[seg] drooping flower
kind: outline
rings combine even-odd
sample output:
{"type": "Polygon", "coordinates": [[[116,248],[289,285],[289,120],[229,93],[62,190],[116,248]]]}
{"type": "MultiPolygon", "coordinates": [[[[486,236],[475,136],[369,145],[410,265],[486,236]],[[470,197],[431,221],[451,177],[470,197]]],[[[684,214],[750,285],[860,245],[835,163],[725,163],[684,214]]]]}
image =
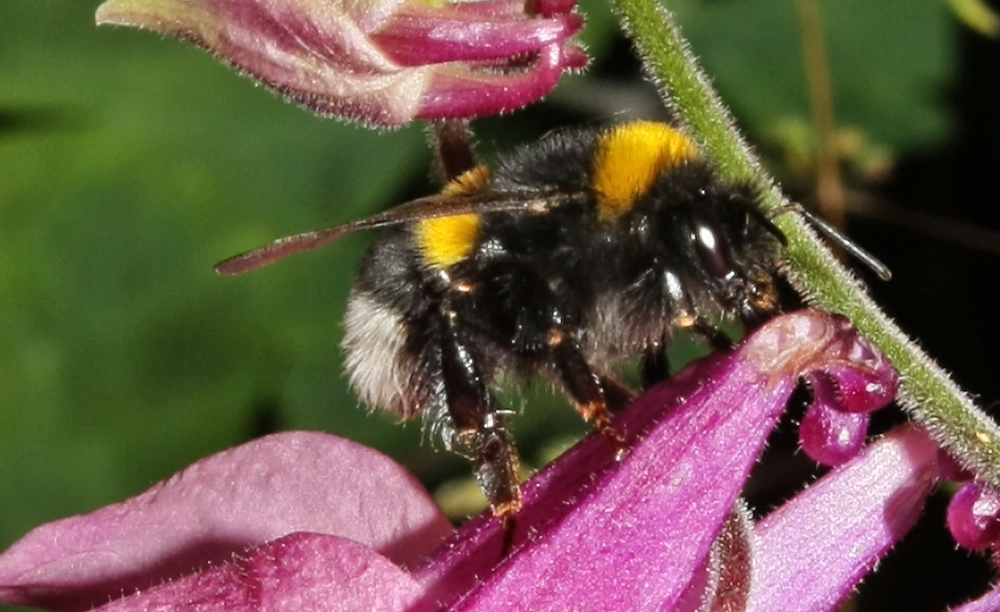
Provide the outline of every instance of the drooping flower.
{"type": "Polygon", "coordinates": [[[997,548],[1000,543],[1000,493],[978,482],[970,482],[965,484],[955,493],[950,501],[948,511],[948,525],[952,535],[961,546],[973,550],[982,550],[988,548],[997,548]]]}
{"type": "Polygon", "coordinates": [[[206,49],[234,67],[290,99],[319,113],[386,127],[397,126],[416,118],[451,119],[497,114],[519,108],[548,94],[563,72],[585,66],[586,56],[571,39],[582,28],[582,17],[572,12],[575,3],[562,0],[538,0],[533,15],[526,14],[522,0],[489,0],[445,2],[424,2],[420,0],[106,0],[97,11],[97,22],[141,27],[190,41],[206,49]]]}
{"type": "Polygon", "coordinates": [[[601,436],[587,438],[525,484],[523,509],[507,555],[502,554],[504,536],[496,519],[482,515],[452,535],[426,497],[398,467],[369,450],[331,436],[301,433],[278,434],[199,462],[140,497],[85,515],[40,527],[0,556],[0,603],[39,605],[60,610],[86,609],[107,601],[102,612],[153,610],[445,610],[686,610],[691,609],[830,610],[913,524],[935,480],[938,449],[922,431],[906,427],[863,450],[755,526],[740,509],[739,490],[800,376],[823,371],[844,385],[857,375],[875,385],[895,385],[893,368],[842,320],[814,311],[782,316],[762,327],[730,355],[716,355],[694,364],[638,400],[616,423],[630,452],[620,463],[601,436]],[[227,550],[238,556],[225,563],[227,550]]]}

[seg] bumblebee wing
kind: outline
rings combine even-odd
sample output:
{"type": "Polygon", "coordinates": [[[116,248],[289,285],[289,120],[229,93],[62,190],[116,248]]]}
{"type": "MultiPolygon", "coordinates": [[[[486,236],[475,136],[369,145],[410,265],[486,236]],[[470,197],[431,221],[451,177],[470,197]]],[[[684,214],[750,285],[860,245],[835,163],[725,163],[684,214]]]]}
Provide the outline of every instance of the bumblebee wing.
{"type": "Polygon", "coordinates": [[[465,214],[481,214],[496,212],[542,213],[566,201],[570,196],[559,192],[520,191],[516,192],[489,192],[460,196],[438,194],[410,201],[378,214],[342,225],[282,238],[264,246],[248,251],[225,260],[215,266],[215,272],[225,275],[239,275],[270,264],[300,252],[317,250],[341,238],[359,231],[409,223],[425,219],[453,216],[465,214]]]}

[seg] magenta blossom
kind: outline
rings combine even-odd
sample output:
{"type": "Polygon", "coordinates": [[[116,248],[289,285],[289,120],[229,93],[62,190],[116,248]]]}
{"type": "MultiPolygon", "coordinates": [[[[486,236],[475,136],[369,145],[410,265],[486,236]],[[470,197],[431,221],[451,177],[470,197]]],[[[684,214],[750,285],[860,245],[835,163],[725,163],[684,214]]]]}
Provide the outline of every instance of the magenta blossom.
{"type": "MultiPolygon", "coordinates": [[[[523,507],[508,555],[502,555],[503,534],[492,516],[482,515],[454,533],[414,480],[388,459],[350,442],[318,433],[290,433],[271,436],[201,461],[137,498],[81,516],[41,526],[0,556],[0,603],[34,605],[56,610],[100,609],[104,612],[134,612],[150,610],[251,611],[361,610],[365,611],[650,610],[831,610],[915,521],[936,478],[939,450],[921,430],[904,427],[861,451],[754,526],[738,501],[741,486],[800,377],[825,373],[838,389],[894,388],[895,373],[882,356],[840,318],[806,310],[774,319],[752,335],[731,355],[716,355],[694,364],[638,400],[616,422],[630,453],[620,462],[600,435],[587,438],[525,484],[523,507]]],[[[853,412],[859,404],[853,399],[825,408],[853,412]]],[[[987,609],[992,593],[966,610],[987,609]]],[[[847,395],[816,393],[817,402],[847,395]]]]}
{"type": "Polygon", "coordinates": [[[571,39],[582,27],[582,17],[571,12],[576,2],[564,0],[538,0],[534,15],[525,14],[523,0],[496,0],[424,2],[420,0],[106,0],[97,11],[97,22],[141,27],[191,41],[277,92],[319,113],[386,127],[397,126],[416,118],[449,119],[489,115],[517,109],[548,94],[564,71],[584,67],[587,58],[571,39]]]}

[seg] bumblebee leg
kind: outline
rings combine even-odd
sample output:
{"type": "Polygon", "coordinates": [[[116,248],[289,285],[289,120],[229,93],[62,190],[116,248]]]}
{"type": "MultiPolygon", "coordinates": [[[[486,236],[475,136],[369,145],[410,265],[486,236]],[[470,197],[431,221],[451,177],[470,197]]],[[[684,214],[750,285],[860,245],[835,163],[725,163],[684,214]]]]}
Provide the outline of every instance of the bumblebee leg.
{"type": "Polygon", "coordinates": [[[699,337],[715,351],[731,351],[734,347],[733,340],[715,326],[705,319],[697,318],[688,329],[693,332],[699,337]]]}
{"type": "Polygon", "coordinates": [[[625,384],[614,377],[606,375],[600,375],[600,384],[604,392],[606,402],[609,409],[612,413],[617,413],[623,410],[635,400],[637,396],[636,392],[625,384]]]}
{"type": "Polygon", "coordinates": [[[462,293],[460,305],[464,307],[466,325],[475,325],[478,332],[509,348],[512,354],[531,364],[545,363],[551,366],[581,415],[594,424],[619,455],[623,449],[623,442],[612,425],[612,414],[608,404],[609,395],[617,408],[620,402],[627,403],[628,392],[621,392],[620,384],[607,396],[601,379],[588,365],[573,334],[581,318],[572,295],[564,286],[561,292],[553,289],[552,284],[530,267],[518,262],[498,261],[479,270],[478,277],[485,280],[479,283],[474,290],[462,293]]]}
{"type": "MultiPolygon", "coordinates": [[[[648,389],[656,384],[669,378],[669,361],[666,355],[666,348],[667,342],[664,336],[658,340],[649,342],[644,349],[641,358],[641,380],[643,389],[648,389]]],[[[705,319],[699,317],[691,319],[689,323],[681,328],[693,333],[709,346],[713,351],[729,351],[733,349],[734,345],[733,341],[724,333],[705,319]]]]}
{"type": "Polygon", "coordinates": [[[641,356],[641,383],[644,390],[649,388],[665,380],[669,377],[669,363],[666,354],[666,338],[662,336],[659,340],[653,341],[646,345],[641,356]]]}
{"type": "Polygon", "coordinates": [[[550,333],[549,343],[552,353],[553,364],[568,393],[572,399],[576,409],[586,420],[590,421],[608,442],[618,457],[623,455],[625,450],[623,441],[613,426],[612,416],[601,380],[588,365],[579,348],[578,344],[561,331],[550,333]]]}
{"type": "Polygon", "coordinates": [[[445,315],[447,321],[445,334],[441,348],[441,364],[447,408],[455,428],[458,442],[472,451],[476,477],[495,515],[503,525],[508,543],[513,530],[516,516],[521,504],[518,476],[519,461],[502,412],[498,411],[496,404],[473,354],[459,336],[454,326],[455,312],[448,310],[445,315]]]}

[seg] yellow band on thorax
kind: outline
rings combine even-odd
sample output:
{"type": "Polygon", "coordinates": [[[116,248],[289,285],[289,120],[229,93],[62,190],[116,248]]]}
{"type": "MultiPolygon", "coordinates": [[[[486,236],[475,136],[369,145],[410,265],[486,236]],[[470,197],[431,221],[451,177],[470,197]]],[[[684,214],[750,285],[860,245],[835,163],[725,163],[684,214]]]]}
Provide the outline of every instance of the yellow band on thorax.
{"type": "Polygon", "coordinates": [[[596,194],[599,217],[603,220],[611,220],[627,212],[637,200],[649,192],[659,175],[666,169],[699,156],[698,149],[692,140],[685,135],[665,124],[654,122],[632,122],[612,128],[599,139],[594,160],[592,186],[596,194]]]}

